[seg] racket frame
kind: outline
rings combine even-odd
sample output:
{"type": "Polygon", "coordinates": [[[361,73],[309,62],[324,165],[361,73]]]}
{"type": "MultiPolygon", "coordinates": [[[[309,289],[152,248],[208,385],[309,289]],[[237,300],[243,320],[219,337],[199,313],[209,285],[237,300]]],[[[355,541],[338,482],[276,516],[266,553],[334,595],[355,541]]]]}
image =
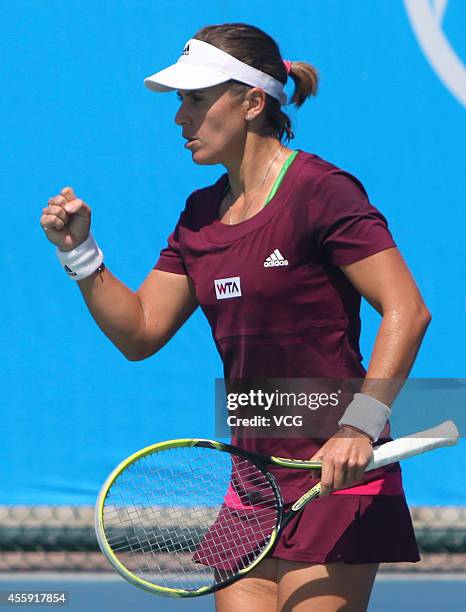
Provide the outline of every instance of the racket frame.
{"type": "MultiPolygon", "coordinates": [[[[284,501],[277,483],[273,475],[268,471],[267,466],[272,464],[301,469],[320,469],[320,462],[310,462],[274,457],[262,457],[231,445],[213,440],[200,438],[185,438],[161,442],[144,448],[125,459],[112,471],[102,486],[97,499],[95,510],[95,529],[98,542],[102,552],[117,572],[121,574],[128,582],[140,588],[163,596],[183,598],[199,596],[212,593],[237,581],[259,564],[272,549],[276,542],[284,526],[284,501]],[[178,589],[156,585],[137,576],[122,564],[108,542],[105,534],[104,519],[105,501],[112,486],[122,472],[130,466],[146,456],[173,448],[194,447],[208,448],[244,458],[252,463],[267,479],[273,491],[277,504],[277,513],[276,524],[271,533],[267,544],[252,563],[227,579],[215,585],[203,587],[192,590],[178,589]]],[[[287,517],[286,523],[291,516],[287,517]]]]}

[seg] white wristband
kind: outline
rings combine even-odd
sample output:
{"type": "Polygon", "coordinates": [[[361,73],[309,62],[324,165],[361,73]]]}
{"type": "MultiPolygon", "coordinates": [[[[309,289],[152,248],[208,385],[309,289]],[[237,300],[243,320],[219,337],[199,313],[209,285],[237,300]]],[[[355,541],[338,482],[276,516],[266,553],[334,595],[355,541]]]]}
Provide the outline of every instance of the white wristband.
{"type": "Polygon", "coordinates": [[[391,413],[390,408],[373,397],[360,393],[355,393],[354,398],[347,407],[344,413],[338,422],[339,426],[347,425],[352,426],[366,433],[372,438],[373,442],[377,441],[391,413]]]}
{"type": "Polygon", "coordinates": [[[80,280],[89,276],[99,268],[103,261],[103,254],[96,243],[91,233],[90,233],[87,239],[82,243],[72,250],[68,251],[62,251],[57,248],[57,256],[65,271],[73,280],[80,280]]]}

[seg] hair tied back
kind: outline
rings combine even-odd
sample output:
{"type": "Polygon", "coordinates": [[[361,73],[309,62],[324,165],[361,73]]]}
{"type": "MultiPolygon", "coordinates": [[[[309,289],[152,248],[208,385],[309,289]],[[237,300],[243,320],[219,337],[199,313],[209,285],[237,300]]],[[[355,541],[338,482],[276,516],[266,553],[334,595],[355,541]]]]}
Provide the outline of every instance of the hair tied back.
{"type": "Polygon", "coordinates": [[[287,74],[290,74],[292,65],[292,62],[288,60],[283,60],[283,63],[285,67],[287,74]]]}

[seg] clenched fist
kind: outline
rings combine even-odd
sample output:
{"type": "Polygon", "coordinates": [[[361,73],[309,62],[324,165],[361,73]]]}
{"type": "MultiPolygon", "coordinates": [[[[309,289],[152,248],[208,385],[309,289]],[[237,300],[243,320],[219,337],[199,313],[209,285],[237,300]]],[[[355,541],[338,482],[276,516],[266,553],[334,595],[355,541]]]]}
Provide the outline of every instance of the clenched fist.
{"type": "Polygon", "coordinates": [[[85,202],[77,198],[71,187],[67,187],[61,190],[60,194],[49,199],[47,207],[43,209],[40,223],[48,239],[62,251],[68,251],[73,249],[86,240],[90,232],[91,214],[91,210],[85,202]]]}

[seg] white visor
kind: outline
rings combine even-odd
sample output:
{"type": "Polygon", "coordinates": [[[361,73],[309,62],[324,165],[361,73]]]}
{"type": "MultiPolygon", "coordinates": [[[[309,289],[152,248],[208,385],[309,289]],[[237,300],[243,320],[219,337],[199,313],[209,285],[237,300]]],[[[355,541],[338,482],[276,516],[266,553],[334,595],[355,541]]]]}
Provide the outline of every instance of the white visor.
{"type": "Polygon", "coordinates": [[[163,92],[175,90],[195,90],[210,87],[233,79],[251,86],[259,87],[282,104],[287,104],[287,97],[283,90],[284,86],[281,82],[269,75],[248,65],[210,44],[196,39],[190,39],[186,44],[182,54],[176,63],[144,80],[144,84],[150,89],[157,92],[163,92]]]}

